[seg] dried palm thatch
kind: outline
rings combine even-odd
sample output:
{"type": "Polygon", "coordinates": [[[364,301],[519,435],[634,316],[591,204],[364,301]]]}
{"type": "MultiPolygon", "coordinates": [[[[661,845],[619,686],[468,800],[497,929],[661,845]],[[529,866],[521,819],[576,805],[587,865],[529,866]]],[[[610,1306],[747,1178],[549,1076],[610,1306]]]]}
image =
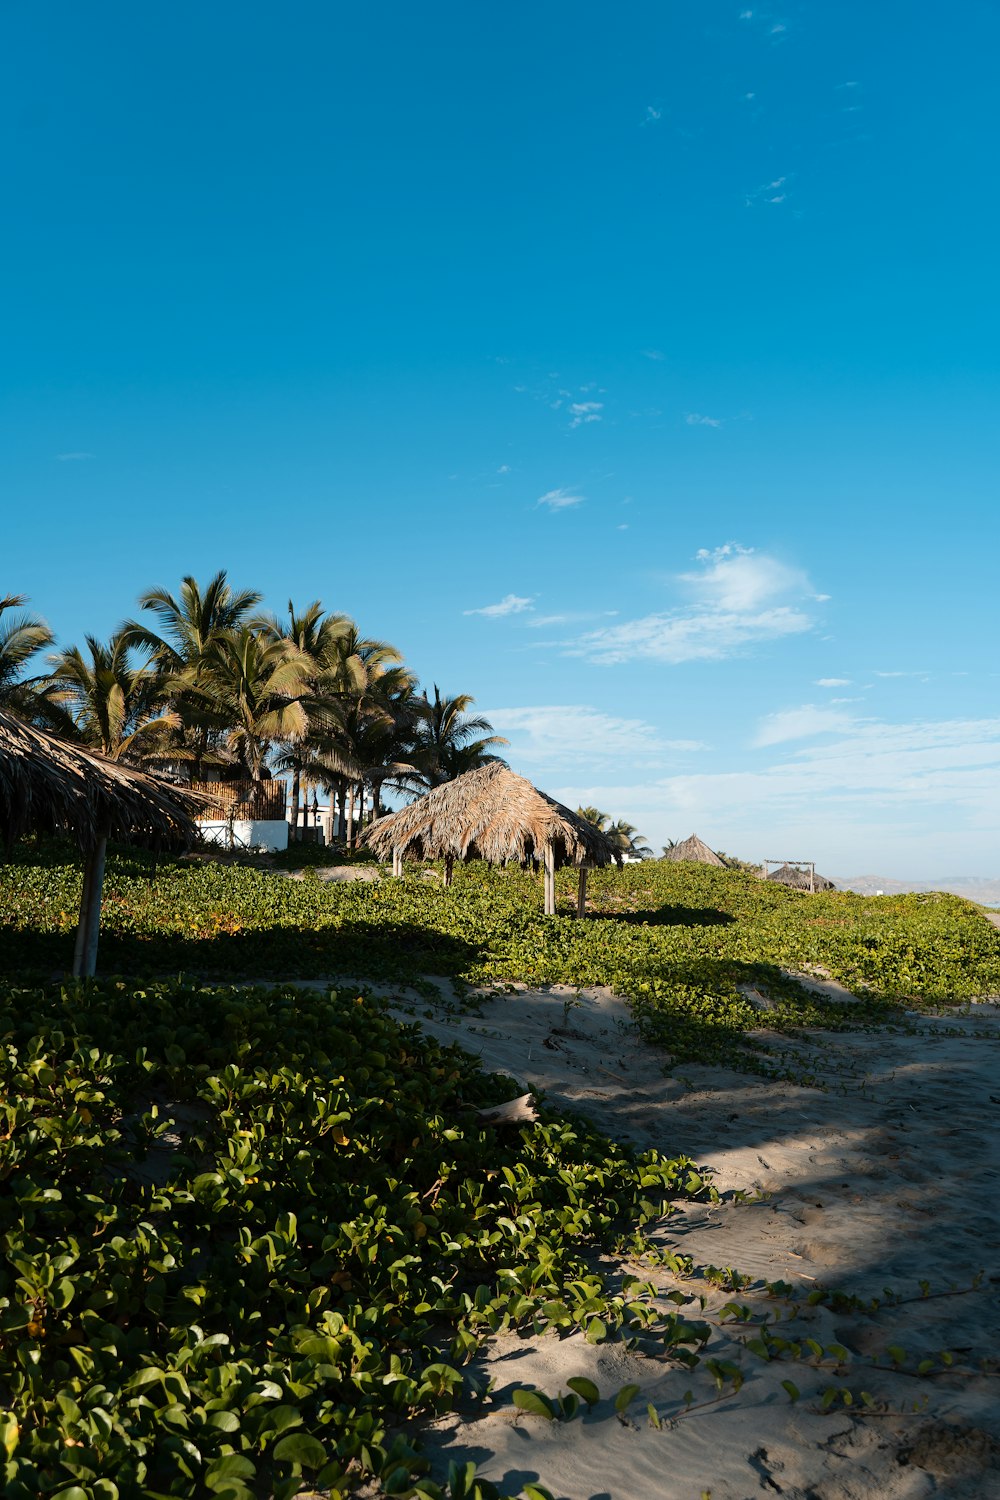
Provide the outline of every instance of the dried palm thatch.
{"type": "Polygon", "coordinates": [[[664,852],[664,859],[675,861],[693,861],[714,866],[725,867],[725,862],[706,844],[697,835],[693,834],[688,838],[664,852]]]}
{"type": "Polygon", "coordinates": [[[0,710],[0,841],[7,843],[30,832],[68,831],[86,851],[102,838],[184,845],[196,836],[192,815],[199,800],[160,778],[117,764],[94,752],[58,739],[0,710]]]}
{"type": "Polygon", "coordinates": [[[0,841],[7,844],[30,832],[64,831],[74,835],[85,855],[85,869],[73,967],[74,975],[90,976],[95,972],[107,838],[172,845],[186,845],[197,835],[192,813],[200,800],[158,778],[125,767],[91,751],[62,741],[0,710],[0,841]]]}
{"type": "Polygon", "coordinates": [[[786,863],[769,872],[767,879],[772,882],[777,881],[794,889],[817,892],[835,890],[834,882],[816,872],[812,876],[812,886],[810,882],[810,869],[786,863]]]}
{"type": "Polygon", "coordinates": [[[539,790],[498,761],[466,773],[433,790],[400,811],[379,820],[366,831],[365,840],[380,858],[392,857],[397,872],[403,860],[445,859],[447,883],[453,861],[481,859],[491,864],[544,862],[546,873],[546,912],[554,911],[554,870],[563,865],[575,865],[581,873],[580,911],[584,906],[586,868],[622,862],[620,852],[602,831],[539,790]]]}

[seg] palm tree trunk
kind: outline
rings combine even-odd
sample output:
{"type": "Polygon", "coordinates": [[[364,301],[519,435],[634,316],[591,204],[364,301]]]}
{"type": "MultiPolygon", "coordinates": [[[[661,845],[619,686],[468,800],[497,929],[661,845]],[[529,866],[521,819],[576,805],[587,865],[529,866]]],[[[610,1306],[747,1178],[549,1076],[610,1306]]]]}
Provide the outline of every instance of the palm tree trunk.
{"type": "Polygon", "coordinates": [[[340,778],[337,789],[338,806],[339,816],[338,837],[346,839],[346,821],[347,783],[345,778],[340,778]]]}
{"type": "Polygon", "coordinates": [[[296,766],[293,775],[291,794],[290,823],[291,827],[290,837],[293,842],[298,838],[299,807],[301,774],[300,768],[296,766]]]}
{"type": "Polygon", "coordinates": [[[354,845],[354,819],[355,785],[351,781],[347,797],[346,830],[345,840],[347,849],[352,849],[354,845]]]}

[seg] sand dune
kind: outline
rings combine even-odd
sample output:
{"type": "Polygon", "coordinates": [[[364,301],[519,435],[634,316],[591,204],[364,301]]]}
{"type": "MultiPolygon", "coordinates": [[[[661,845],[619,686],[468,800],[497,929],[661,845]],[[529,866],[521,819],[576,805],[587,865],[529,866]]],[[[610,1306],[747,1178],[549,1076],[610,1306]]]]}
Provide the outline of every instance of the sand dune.
{"type": "Polygon", "coordinates": [[[627,1351],[619,1342],[591,1347],[582,1337],[496,1338],[477,1370],[495,1382],[490,1405],[435,1422],[425,1435],[441,1475],[450,1460],[480,1462],[486,1476],[514,1494],[526,1482],[540,1483],[562,1500],[739,1500],[768,1493],[794,1500],[913,1499],[936,1494],[978,1500],[1000,1495],[1000,1169],[1000,1012],[992,1005],[942,1020],[913,1017],[913,1032],[814,1033],[796,1040],[789,1062],[826,1085],[816,1088],[688,1065],[665,1077],[662,1058],[639,1040],[625,1005],[605,990],[554,990],[483,998],[479,1015],[441,1015],[421,1025],[480,1054],[485,1064],[545,1093],[549,1105],[580,1111],[616,1138],[692,1156],[712,1170],[722,1202],[681,1208],[655,1237],[701,1266],[734,1267],[757,1284],[734,1293],[703,1279],[625,1264],[667,1290],[707,1297],[689,1312],[714,1324],[705,1356],[738,1364],[745,1384],[719,1398],[706,1364],[687,1372],[660,1351],[627,1351]],[[589,1375],[602,1391],[601,1403],[569,1423],[519,1414],[510,1393],[524,1384],[558,1396],[572,1375],[589,1375]],[[790,1341],[843,1346],[844,1356],[762,1359],[742,1346],[755,1330],[718,1315],[733,1300],[772,1317],[771,1331],[790,1341]],[[880,1308],[807,1305],[805,1296],[823,1285],[880,1308]],[[612,1398],[629,1382],[641,1387],[625,1414],[616,1413],[612,1398]],[[798,1298],[767,1297],[762,1280],[788,1282],[798,1298]],[[819,1408],[829,1389],[848,1390],[855,1404],[819,1408]],[[801,1394],[793,1405],[781,1381],[792,1380],[801,1394]],[[915,1367],[927,1358],[936,1373],[920,1378],[915,1367]]]}

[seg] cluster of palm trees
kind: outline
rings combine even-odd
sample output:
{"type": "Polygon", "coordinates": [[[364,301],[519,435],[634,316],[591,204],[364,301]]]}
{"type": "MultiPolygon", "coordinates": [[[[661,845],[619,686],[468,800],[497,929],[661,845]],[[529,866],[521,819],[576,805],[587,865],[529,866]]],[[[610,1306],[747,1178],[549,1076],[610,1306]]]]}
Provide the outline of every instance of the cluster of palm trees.
{"type": "Polygon", "coordinates": [[[611,816],[592,806],[577,807],[577,814],[605,834],[622,854],[643,859],[655,857],[652,848],[647,844],[645,835],[639,833],[635,826],[623,819],[613,821],[611,816]]]}
{"type": "Polygon", "coordinates": [[[442,697],[436,685],[430,698],[391,644],[363,636],[353,620],[313,602],[300,611],[290,602],[285,618],[264,612],[259,592],[233,589],[222,570],[204,586],[188,575],[177,594],[155,587],[139,596],[141,618],[126,620],[106,642],[87,635],[83,645],[58,648],[45,622],[26,611],[24,595],[0,596],[0,707],[134,767],[163,769],[194,782],[223,778],[260,782],[274,772],[291,776],[291,825],[297,829],[303,788],[320,788],[336,797],[350,843],[361,820],[353,815],[368,793],[372,818],[379,815],[383,788],[414,792],[435,786],[498,757],[497,750],[506,743],[483,717],[470,714],[472,696],[442,697]],[[46,671],[36,670],[46,651],[46,671]]]}

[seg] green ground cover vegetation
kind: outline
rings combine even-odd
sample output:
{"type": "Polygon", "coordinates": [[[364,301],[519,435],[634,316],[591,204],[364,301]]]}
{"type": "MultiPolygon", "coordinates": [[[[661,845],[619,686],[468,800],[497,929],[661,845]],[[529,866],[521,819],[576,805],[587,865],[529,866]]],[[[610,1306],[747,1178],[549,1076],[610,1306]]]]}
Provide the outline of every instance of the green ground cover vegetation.
{"type": "Polygon", "coordinates": [[[974,905],[949,896],[807,895],[733,871],[657,862],[592,874],[588,918],[573,918],[573,874],[559,874],[560,916],[543,918],[540,887],[531,873],[463,868],[449,890],[416,867],[403,879],[324,884],[315,864],[297,881],[248,862],[172,861],[120,849],[109,859],[100,960],[103,980],[65,986],[80,890],[80,866],[70,847],[49,843],[14,850],[0,869],[0,1457],[4,1496],[89,1500],[161,1496],[286,1497],[318,1486],[336,1496],[375,1475],[387,1494],[485,1498],[497,1492],[464,1469],[436,1486],[411,1441],[413,1421],[477,1393],[466,1366],[486,1336],[502,1328],[582,1330],[588,1339],[651,1339],[681,1365],[697,1363],[707,1327],[686,1306],[601,1266],[602,1250],[644,1251],[643,1227],[685,1196],[711,1193],[692,1162],[615,1146],[579,1121],[553,1118],[494,1128],[475,1112],[517,1093],[517,1086],[393,1018],[362,982],[411,985],[432,973],[465,985],[607,984],[629,999],[641,1027],[677,1061],[729,1061],[760,1070],[780,1067],[748,989],[768,998],[767,1032],[891,1020],[911,1007],[955,1005],[1000,989],[1000,937],[974,905]],[[866,998],[848,1009],[808,994],[784,970],[825,970],[866,998]],[[298,990],[289,981],[309,978],[330,984],[298,990]]]}

